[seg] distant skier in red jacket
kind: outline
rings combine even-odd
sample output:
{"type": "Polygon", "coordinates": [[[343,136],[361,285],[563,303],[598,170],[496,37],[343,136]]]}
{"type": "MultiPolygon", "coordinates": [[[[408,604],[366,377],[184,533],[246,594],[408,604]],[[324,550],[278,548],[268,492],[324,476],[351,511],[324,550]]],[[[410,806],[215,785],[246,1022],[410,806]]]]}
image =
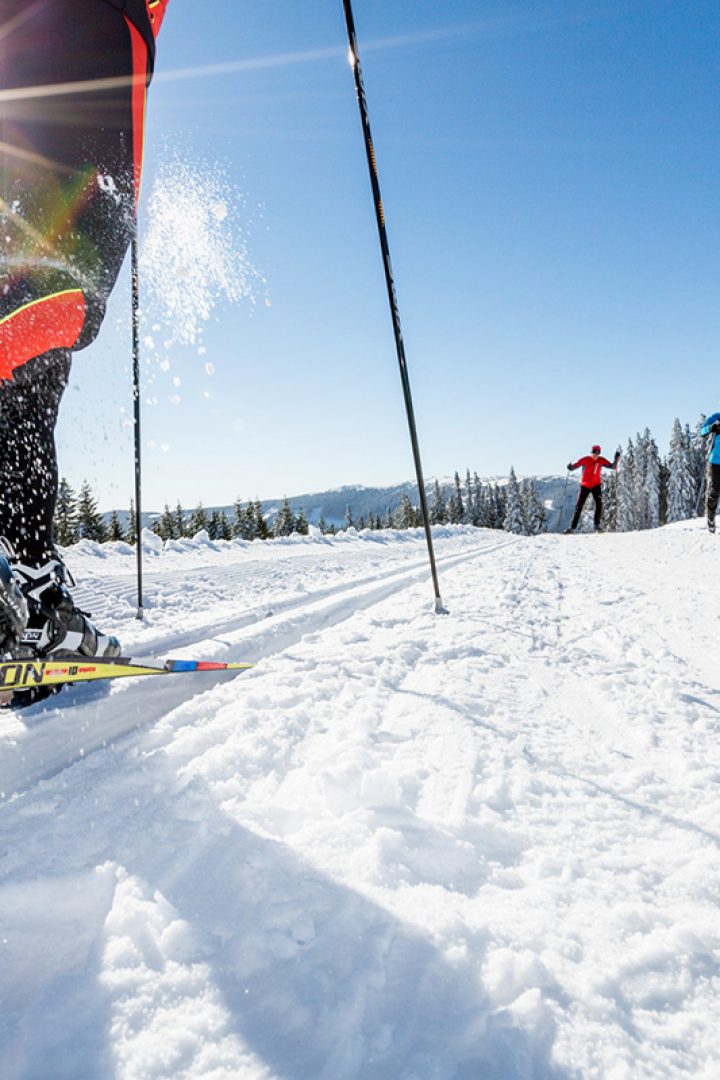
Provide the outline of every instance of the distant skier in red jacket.
{"type": "Polygon", "coordinates": [[[612,463],[601,455],[601,446],[596,444],[592,447],[591,454],[583,457],[574,463],[568,463],[567,468],[570,472],[582,466],[583,471],[580,485],[580,489],[574,514],[571,524],[564,532],[571,533],[576,529],[585,503],[589,495],[593,495],[594,503],[594,531],[600,531],[602,511],[601,484],[601,474],[603,468],[610,468],[616,470],[620,457],[620,450],[616,452],[612,463]]]}

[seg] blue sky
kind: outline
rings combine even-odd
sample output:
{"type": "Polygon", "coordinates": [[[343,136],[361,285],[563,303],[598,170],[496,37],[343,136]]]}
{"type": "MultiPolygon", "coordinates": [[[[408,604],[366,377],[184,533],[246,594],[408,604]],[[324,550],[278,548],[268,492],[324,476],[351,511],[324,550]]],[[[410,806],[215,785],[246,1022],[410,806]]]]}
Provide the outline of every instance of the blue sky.
{"type": "MultiPolygon", "coordinates": [[[[628,0],[488,3],[355,0],[354,9],[426,476],[470,468],[482,474],[559,472],[597,440],[609,450],[648,425],[664,450],[675,415],[691,422],[720,402],[718,294],[720,251],[716,193],[720,107],[717,91],[719,15],[715,1],[628,0]]],[[[217,174],[232,196],[226,225],[246,246],[254,270],[254,301],[218,299],[199,343],[157,347],[168,336],[157,313],[145,310],[144,505],[218,503],[359,483],[382,484],[411,478],[413,470],[340,0],[216,0],[204,10],[189,0],[172,0],[159,40],[156,81],[150,92],[141,231],[148,236],[152,187],[179,155],[189,178],[217,174]]],[[[133,485],[130,403],[129,282],[120,279],[98,342],[77,356],[58,431],[61,471],[74,483],[90,479],[104,508],[127,506],[133,485]]]]}

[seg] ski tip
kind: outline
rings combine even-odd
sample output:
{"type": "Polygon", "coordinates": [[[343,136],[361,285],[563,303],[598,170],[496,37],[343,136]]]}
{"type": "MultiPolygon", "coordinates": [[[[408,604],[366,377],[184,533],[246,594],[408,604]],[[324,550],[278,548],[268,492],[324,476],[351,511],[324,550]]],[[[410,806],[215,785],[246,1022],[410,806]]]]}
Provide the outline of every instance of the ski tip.
{"type": "Polygon", "coordinates": [[[255,666],[253,662],[223,662],[207,661],[185,660],[169,660],[165,662],[166,668],[175,672],[191,672],[212,671],[235,670],[246,670],[255,666]]]}

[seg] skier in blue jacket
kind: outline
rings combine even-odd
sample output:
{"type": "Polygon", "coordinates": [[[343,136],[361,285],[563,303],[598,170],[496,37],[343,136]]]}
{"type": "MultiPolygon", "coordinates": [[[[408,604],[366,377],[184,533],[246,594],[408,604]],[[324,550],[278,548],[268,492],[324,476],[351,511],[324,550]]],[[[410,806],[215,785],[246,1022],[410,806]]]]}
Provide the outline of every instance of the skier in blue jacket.
{"type": "Polygon", "coordinates": [[[717,437],[720,433],[720,412],[716,412],[707,418],[701,430],[701,435],[706,436],[713,435],[713,445],[709,457],[709,473],[706,502],[707,525],[710,532],[715,533],[715,518],[717,505],[720,494],[720,441],[717,437]]]}

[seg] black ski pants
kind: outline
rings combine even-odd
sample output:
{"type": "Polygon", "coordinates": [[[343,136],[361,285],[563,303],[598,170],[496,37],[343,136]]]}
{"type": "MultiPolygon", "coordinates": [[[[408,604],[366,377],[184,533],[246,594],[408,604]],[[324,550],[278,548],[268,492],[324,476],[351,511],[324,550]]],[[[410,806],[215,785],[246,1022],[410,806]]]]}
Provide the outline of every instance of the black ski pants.
{"type": "Polygon", "coordinates": [[[584,506],[588,496],[592,495],[595,504],[594,509],[594,527],[599,529],[601,520],[602,510],[601,483],[591,488],[581,486],[573,518],[571,524],[571,528],[575,529],[579,522],[582,512],[584,506]]]}
{"type": "Polygon", "coordinates": [[[142,152],[142,134],[149,55],[143,36],[122,16],[122,5],[93,0],[0,0],[0,88],[4,93],[0,105],[0,305],[0,535],[8,539],[22,561],[40,566],[52,551],[52,528],[58,477],[54,430],[61,397],[68,379],[72,351],[88,346],[97,334],[133,232],[142,152]]]}
{"type": "Polygon", "coordinates": [[[707,520],[709,524],[715,524],[715,519],[717,506],[720,495],[720,464],[710,464],[709,471],[706,505],[707,520]]]}

